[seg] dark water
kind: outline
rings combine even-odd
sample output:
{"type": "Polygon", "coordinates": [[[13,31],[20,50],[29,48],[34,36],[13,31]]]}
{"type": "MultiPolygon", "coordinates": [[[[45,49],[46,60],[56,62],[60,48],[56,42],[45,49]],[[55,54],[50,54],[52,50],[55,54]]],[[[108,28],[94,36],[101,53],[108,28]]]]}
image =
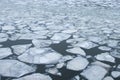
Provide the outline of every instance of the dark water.
{"type": "Polygon", "coordinates": [[[27,44],[31,44],[32,42],[32,40],[28,40],[20,39],[22,40],[18,40],[14,41],[8,40],[4,42],[1,42],[0,44],[4,45],[2,46],[5,47],[10,47],[14,45],[18,45],[27,44]]]}
{"type": "MultiPolygon", "coordinates": [[[[75,76],[81,74],[79,73],[83,71],[75,71],[69,70],[64,67],[58,70],[62,73],[62,76],[57,76],[49,74],[53,79],[54,80],[70,80],[75,76]]],[[[51,44],[50,47],[54,50],[58,52],[63,55],[75,55],[68,52],[66,52],[66,49],[68,49],[68,46],[71,44],[67,44],[65,40],[63,41],[58,44],[51,44]]],[[[22,40],[12,41],[8,40],[8,41],[0,43],[1,45],[2,43],[3,47],[10,47],[14,45],[27,44],[31,44],[32,42],[32,40],[22,40]]],[[[94,47],[96,48],[88,49],[83,49],[86,53],[88,55],[94,56],[101,53],[105,52],[106,51],[99,50],[98,47],[94,47]]],[[[37,68],[36,73],[45,73],[45,65],[37,65],[37,68]]],[[[115,64],[113,63],[103,61],[103,62],[112,66],[120,64],[120,59],[116,59],[116,63],[115,64]]],[[[10,80],[13,78],[5,77],[1,77],[1,79],[0,80],[10,80]]],[[[89,62],[93,62],[96,60],[93,58],[89,58],[89,60],[88,58],[89,62]]],[[[85,77],[80,76],[81,79],[79,80],[88,80],[84,78],[85,77]]],[[[115,68],[113,69],[111,69],[107,75],[110,75],[110,72],[113,70],[117,70],[115,68]]],[[[120,80],[120,78],[116,78],[115,80],[120,80]]],[[[11,56],[16,56],[14,55],[13,55],[11,56]]]]}

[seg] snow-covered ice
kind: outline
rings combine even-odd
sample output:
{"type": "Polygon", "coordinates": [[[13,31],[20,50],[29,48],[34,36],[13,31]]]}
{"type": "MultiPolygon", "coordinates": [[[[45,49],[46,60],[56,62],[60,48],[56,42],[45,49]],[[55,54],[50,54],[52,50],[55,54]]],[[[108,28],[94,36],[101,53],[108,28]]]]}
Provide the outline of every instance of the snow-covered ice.
{"type": "Polygon", "coordinates": [[[36,69],[26,64],[16,60],[3,59],[5,60],[0,60],[0,73],[2,76],[11,77],[19,77],[24,75],[30,73],[34,72],[36,69]],[[4,67],[3,68],[3,66],[4,66],[4,67]]]}
{"type": "Polygon", "coordinates": [[[94,65],[95,66],[91,66],[89,67],[80,74],[89,80],[102,80],[107,73],[107,69],[106,71],[103,67],[94,65]]]}
{"type": "Polygon", "coordinates": [[[35,74],[28,75],[17,79],[12,79],[15,80],[51,80],[53,79],[49,76],[44,74],[37,73],[33,73],[35,74]]]}
{"type": "Polygon", "coordinates": [[[0,59],[4,58],[13,54],[10,48],[0,48],[0,59]]]}
{"type": "Polygon", "coordinates": [[[68,62],[66,68],[71,70],[78,71],[85,69],[89,63],[88,60],[80,56],[78,57],[77,57],[72,60],[68,62]]]}

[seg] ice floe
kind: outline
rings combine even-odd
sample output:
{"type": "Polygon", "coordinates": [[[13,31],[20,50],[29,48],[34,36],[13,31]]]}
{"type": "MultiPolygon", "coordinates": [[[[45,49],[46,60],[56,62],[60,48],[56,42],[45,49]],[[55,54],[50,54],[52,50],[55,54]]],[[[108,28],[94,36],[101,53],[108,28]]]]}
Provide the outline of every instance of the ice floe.
{"type": "Polygon", "coordinates": [[[111,55],[116,58],[120,58],[120,55],[119,50],[114,50],[110,52],[110,56],[111,55]]]}
{"type": "Polygon", "coordinates": [[[116,78],[120,77],[120,71],[112,71],[111,73],[112,77],[116,78]]]}
{"type": "Polygon", "coordinates": [[[50,40],[43,40],[37,39],[33,39],[32,42],[34,46],[38,48],[42,47],[46,47],[50,46],[51,43],[52,45],[52,41],[50,40]]]}
{"type": "Polygon", "coordinates": [[[84,50],[79,47],[76,47],[68,49],[65,51],[72,53],[73,54],[77,54],[85,56],[86,54],[84,50]]]}
{"type": "Polygon", "coordinates": [[[16,79],[11,79],[14,80],[52,80],[52,78],[48,75],[43,74],[39,73],[36,73],[29,75],[16,79]]]}
{"type": "Polygon", "coordinates": [[[36,69],[26,64],[16,60],[3,59],[5,60],[0,60],[0,75],[8,77],[19,77],[24,75],[30,73],[34,72],[36,69]]]}
{"type": "Polygon", "coordinates": [[[80,80],[80,76],[78,75],[77,75],[70,80],[80,80]]]}
{"type": "Polygon", "coordinates": [[[49,68],[45,70],[46,72],[50,74],[55,75],[61,76],[62,75],[58,70],[57,68],[53,67],[54,68],[49,68]]]}
{"type": "Polygon", "coordinates": [[[107,51],[111,51],[111,48],[106,46],[101,46],[97,48],[101,49],[99,50],[107,51]]]}
{"type": "Polygon", "coordinates": [[[89,63],[87,59],[80,56],[78,57],[77,57],[72,60],[68,62],[66,68],[71,70],[78,71],[85,69],[89,63]]]}
{"type": "Polygon", "coordinates": [[[93,65],[95,66],[91,66],[84,70],[81,74],[83,76],[89,80],[102,80],[107,73],[107,70],[100,66],[93,65]]]}
{"type": "Polygon", "coordinates": [[[68,39],[71,35],[70,34],[62,33],[56,33],[52,36],[51,40],[60,41],[62,41],[68,39]]]}
{"type": "Polygon", "coordinates": [[[79,43],[72,45],[75,47],[79,47],[87,49],[90,49],[95,47],[98,46],[98,45],[92,42],[88,41],[82,41],[84,42],[79,42],[79,43]]]}
{"type": "Polygon", "coordinates": [[[24,53],[32,44],[26,44],[22,45],[16,45],[12,46],[12,47],[14,54],[20,55],[24,53]]]}
{"type": "Polygon", "coordinates": [[[60,63],[59,62],[56,66],[56,68],[60,69],[61,68],[66,64],[63,62],[60,63]]]}
{"type": "Polygon", "coordinates": [[[4,58],[13,54],[10,48],[0,48],[0,59],[4,58]]]}
{"type": "Polygon", "coordinates": [[[108,76],[103,79],[104,80],[115,80],[110,76],[108,76]]]}
{"type": "Polygon", "coordinates": [[[107,51],[106,53],[102,53],[95,56],[97,60],[104,61],[106,61],[114,63],[115,62],[115,58],[111,56],[107,51]]]}
{"type": "Polygon", "coordinates": [[[0,42],[4,42],[8,40],[8,35],[5,33],[0,33],[0,42]]]}
{"type": "Polygon", "coordinates": [[[54,51],[50,52],[52,51],[48,52],[50,51],[47,52],[47,50],[50,50],[48,48],[44,49],[45,48],[37,48],[39,49],[35,48],[31,48],[24,53],[18,57],[18,59],[24,62],[38,64],[52,64],[56,63],[61,59],[62,55],[54,51]]]}
{"type": "Polygon", "coordinates": [[[6,25],[2,27],[2,30],[15,30],[16,29],[15,26],[10,25],[6,25]]]}

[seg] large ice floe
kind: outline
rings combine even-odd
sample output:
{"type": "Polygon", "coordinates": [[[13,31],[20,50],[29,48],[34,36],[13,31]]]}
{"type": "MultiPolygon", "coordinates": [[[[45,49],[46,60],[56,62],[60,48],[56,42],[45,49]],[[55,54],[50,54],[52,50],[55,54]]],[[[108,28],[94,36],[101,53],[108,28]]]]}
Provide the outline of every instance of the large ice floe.
{"type": "Polygon", "coordinates": [[[12,47],[14,54],[19,55],[23,54],[31,45],[32,44],[27,44],[25,45],[16,45],[12,46],[12,47]]]}
{"type": "Polygon", "coordinates": [[[67,69],[78,71],[85,69],[88,64],[89,64],[88,60],[80,56],[78,57],[77,57],[67,63],[67,69]]]}
{"type": "Polygon", "coordinates": [[[8,77],[20,77],[26,74],[34,72],[36,69],[24,63],[20,62],[16,60],[12,60],[6,59],[4,60],[0,60],[0,75],[8,77]],[[4,66],[4,67],[3,68],[3,66],[4,66]]]}
{"type": "Polygon", "coordinates": [[[88,79],[89,80],[102,80],[107,73],[107,69],[106,71],[103,67],[99,66],[98,66],[94,65],[96,66],[91,66],[89,67],[80,74],[82,75],[88,79]]]}
{"type": "Polygon", "coordinates": [[[18,57],[18,59],[24,62],[38,64],[55,64],[56,63],[61,59],[62,55],[54,51],[49,51],[52,49],[48,48],[31,48],[29,49],[24,53],[18,57]]]}
{"type": "Polygon", "coordinates": [[[0,59],[4,58],[13,54],[10,48],[0,48],[0,59]]]}

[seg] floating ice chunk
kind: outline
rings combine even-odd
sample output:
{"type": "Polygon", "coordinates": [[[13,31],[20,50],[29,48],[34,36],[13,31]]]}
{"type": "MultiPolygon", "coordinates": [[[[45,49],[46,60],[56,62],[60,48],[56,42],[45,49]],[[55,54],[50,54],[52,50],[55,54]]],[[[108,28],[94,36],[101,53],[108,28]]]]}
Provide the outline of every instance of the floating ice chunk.
{"type": "Polygon", "coordinates": [[[100,37],[95,36],[91,36],[87,38],[89,39],[89,40],[93,42],[99,43],[100,42],[104,40],[100,37]]]}
{"type": "Polygon", "coordinates": [[[70,39],[66,40],[66,44],[67,43],[71,44],[71,46],[76,47],[80,47],[78,45],[82,42],[86,41],[86,39],[84,38],[77,38],[73,39],[70,39]]]}
{"type": "Polygon", "coordinates": [[[58,69],[54,67],[55,68],[49,68],[45,70],[46,72],[50,74],[57,75],[61,76],[62,75],[58,70],[58,69]]]}
{"type": "Polygon", "coordinates": [[[120,54],[119,50],[112,50],[114,51],[110,52],[110,56],[111,55],[116,58],[120,58],[120,54]]]}
{"type": "Polygon", "coordinates": [[[108,39],[107,44],[109,47],[113,47],[113,48],[117,47],[118,41],[116,40],[109,40],[108,39]]]}
{"type": "MultiPolygon", "coordinates": [[[[27,5],[27,2],[25,1],[14,1],[14,4],[21,5],[27,5]]],[[[12,0],[12,1],[13,1],[14,0],[12,0]]]]}
{"type": "Polygon", "coordinates": [[[61,68],[66,64],[63,62],[60,63],[59,62],[56,66],[56,68],[60,69],[61,68]]]}
{"type": "Polygon", "coordinates": [[[57,30],[49,30],[49,33],[48,31],[47,36],[52,37],[55,33],[59,33],[61,31],[57,30]]]}
{"type": "Polygon", "coordinates": [[[52,41],[53,44],[58,44],[62,41],[52,41]]]}
{"type": "Polygon", "coordinates": [[[7,25],[5,26],[4,27],[3,25],[2,30],[15,30],[16,29],[15,26],[7,25]]]}
{"type": "Polygon", "coordinates": [[[106,52],[107,53],[102,53],[97,55],[96,57],[95,55],[96,59],[97,59],[101,61],[106,61],[114,63],[115,62],[115,58],[110,55],[110,54],[106,52]]]}
{"type": "Polygon", "coordinates": [[[119,69],[120,69],[120,64],[116,67],[119,69]]]}
{"type": "Polygon", "coordinates": [[[52,49],[47,48],[31,48],[28,50],[23,54],[18,57],[18,59],[24,62],[38,64],[52,64],[56,63],[61,59],[62,55],[54,51],[48,51],[52,49]]]}
{"type": "Polygon", "coordinates": [[[4,46],[0,44],[0,47],[4,46]]]}
{"type": "Polygon", "coordinates": [[[120,77],[120,72],[118,71],[112,71],[111,73],[112,77],[116,78],[120,77]]]}
{"type": "Polygon", "coordinates": [[[68,39],[71,35],[70,34],[62,33],[56,33],[52,36],[51,40],[60,41],[62,41],[68,39]]]}
{"type": "Polygon", "coordinates": [[[24,24],[22,23],[24,22],[20,21],[18,22],[17,23],[17,27],[18,29],[22,29],[26,27],[27,25],[28,24],[24,24]]]}
{"type": "Polygon", "coordinates": [[[17,79],[12,79],[15,80],[51,80],[53,79],[49,76],[44,74],[37,73],[33,73],[35,74],[28,75],[17,79]]]}
{"type": "Polygon", "coordinates": [[[74,39],[69,39],[65,41],[67,42],[66,43],[76,44],[74,43],[78,42],[74,39]]]}
{"type": "Polygon", "coordinates": [[[31,45],[32,44],[26,44],[24,45],[16,45],[12,46],[13,52],[18,55],[20,55],[24,53],[31,45]]]}
{"type": "Polygon", "coordinates": [[[47,24],[47,28],[51,30],[60,30],[58,31],[65,29],[65,27],[60,25],[57,25],[57,28],[55,24],[54,26],[54,23],[52,24],[47,24]]]}
{"type": "Polygon", "coordinates": [[[97,48],[104,51],[110,51],[112,49],[109,47],[105,46],[101,46],[97,48]]]}
{"type": "Polygon", "coordinates": [[[8,40],[8,35],[5,33],[0,33],[0,42],[4,42],[8,40]]]}
{"type": "Polygon", "coordinates": [[[70,80],[80,80],[80,79],[79,75],[77,75],[70,80]]]}
{"type": "Polygon", "coordinates": [[[50,46],[51,43],[52,45],[52,41],[50,40],[43,40],[37,39],[33,39],[32,42],[34,46],[38,48],[42,47],[46,47],[50,46]]]}
{"type": "Polygon", "coordinates": [[[110,76],[108,76],[103,79],[104,80],[115,80],[110,76]]]}
{"type": "Polygon", "coordinates": [[[92,56],[91,55],[87,55],[86,58],[92,58],[92,56]]]}
{"type": "Polygon", "coordinates": [[[78,47],[73,47],[75,48],[68,49],[65,51],[72,53],[73,54],[77,54],[85,56],[86,55],[85,51],[78,47]]]}
{"type": "Polygon", "coordinates": [[[14,33],[16,34],[12,34],[9,38],[9,40],[15,40],[20,39],[18,38],[22,35],[19,33],[14,33]]]}
{"type": "Polygon", "coordinates": [[[27,33],[25,34],[21,34],[20,38],[18,39],[31,39],[29,40],[34,39],[39,39],[37,38],[42,39],[46,39],[48,37],[43,35],[32,33],[27,33]]]}
{"type": "Polygon", "coordinates": [[[108,37],[111,39],[117,39],[115,40],[120,39],[120,37],[119,33],[113,33],[108,37]]]}
{"type": "Polygon", "coordinates": [[[88,79],[89,80],[102,80],[107,73],[107,70],[100,66],[94,65],[95,66],[90,66],[81,73],[81,75],[88,79]]]}
{"type": "Polygon", "coordinates": [[[56,66],[53,64],[49,64],[45,65],[45,68],[50,68],[56,66]]]}
{"type": "MultiPolygon", "coordinates": [[[[55,52],[50,52],[52,53],[48,53],[43,56],[41,56],[39,62],[42,64],[53,64],[58,62],[58,60],[63,56],[61,55],[60,54],[55,52]]],[[[36,61],[37,58],[35,58],[35,62],[37,62],[37,59],[36,61]]]]}
{"type": "Polygon", "coordinates": [[[95,65],[97,65],[103,67],[107,69],[110,69],[112,67],[109,65],[99,61],[96,61],[90,64],[95,65]]]}
{"type": "Polygon", "coordinates": [[[98,45],[89,41],[82,41],[84,42],[80,42],[72,46],[74,46],[79,47],[87,49],[90,49],[95,47],[98,46],[98,45]]]}
{"type": "Polygon", "coordinates": [[[43,31],[47,28],[45,27],[41,27],[37,25],[36,26],[32,27],[34,26],[31,26],[31,30],[35,31],[39,31],[37,30],[41,31],[39,30],[43,31]]]}
{"type": "Polygon", "coordinates": [[[47,36],[47,35],[49,32],[49,30],[44,30],[40,29],[42,30],[34,31],[34,33],[42,36],[43,35],[47,36]]]}
{"type": "Polygon", "coordinates": [[[24,63],[20,62],[16,60],[10,60],[6,59],[4,60],[0,60],[0,73],[2,76],[11,77],[19,77],[24,75],[35,71],[35,68],[32,67],[27,65],[24,63]]]}
{"type": "Polygon", "coordinates": [[[51,48],[40,48],[32,47],[25,52],[26,53],[27,53],[34,56],[37,55],[42,54],[49,51],[53,51],[52,50],[51,48]]]}
{"type": "Polygon", "coordinates": [[[59,61],[60,63],[63,62],[73,59],[73,56],[67,55],[65,56],[63,56],[59,61]]]}
{"type": "Polygon", "coordinates": [[[71,34],[77,32],[77,30],[73,29],[69,30],[71,29],[67,30],[63,30],[62,33],[66,33],[71,34]]]}
{"type": "Polygon", "coordinates": [[[73,44],[78,43],[85,41],[87,40],[84,38],[76,38],[72,39],[69,39],[65,42],[73,44]]]}
{"type": "Polygon", "coordinates": [[[85,69],[89,63],[87,59],[80,56],[78,57],[77,57],[72,60],[68,62],[66,68],[71,70],[78,71],[85,69]]]}
{"type": "Polygon", "coordinates": [[[0,48],[0,59],[1,59],[13,54],[14,53],[12,53],[10,48],[0,48]]]}
{"type": "MultiPolygon", "coordinates": [[[[0,26],[5,24],[4,22],[0,20],[0,26]]],[[[2,27],[0,27],[0,28],[1,28],[2,27]]]]}

